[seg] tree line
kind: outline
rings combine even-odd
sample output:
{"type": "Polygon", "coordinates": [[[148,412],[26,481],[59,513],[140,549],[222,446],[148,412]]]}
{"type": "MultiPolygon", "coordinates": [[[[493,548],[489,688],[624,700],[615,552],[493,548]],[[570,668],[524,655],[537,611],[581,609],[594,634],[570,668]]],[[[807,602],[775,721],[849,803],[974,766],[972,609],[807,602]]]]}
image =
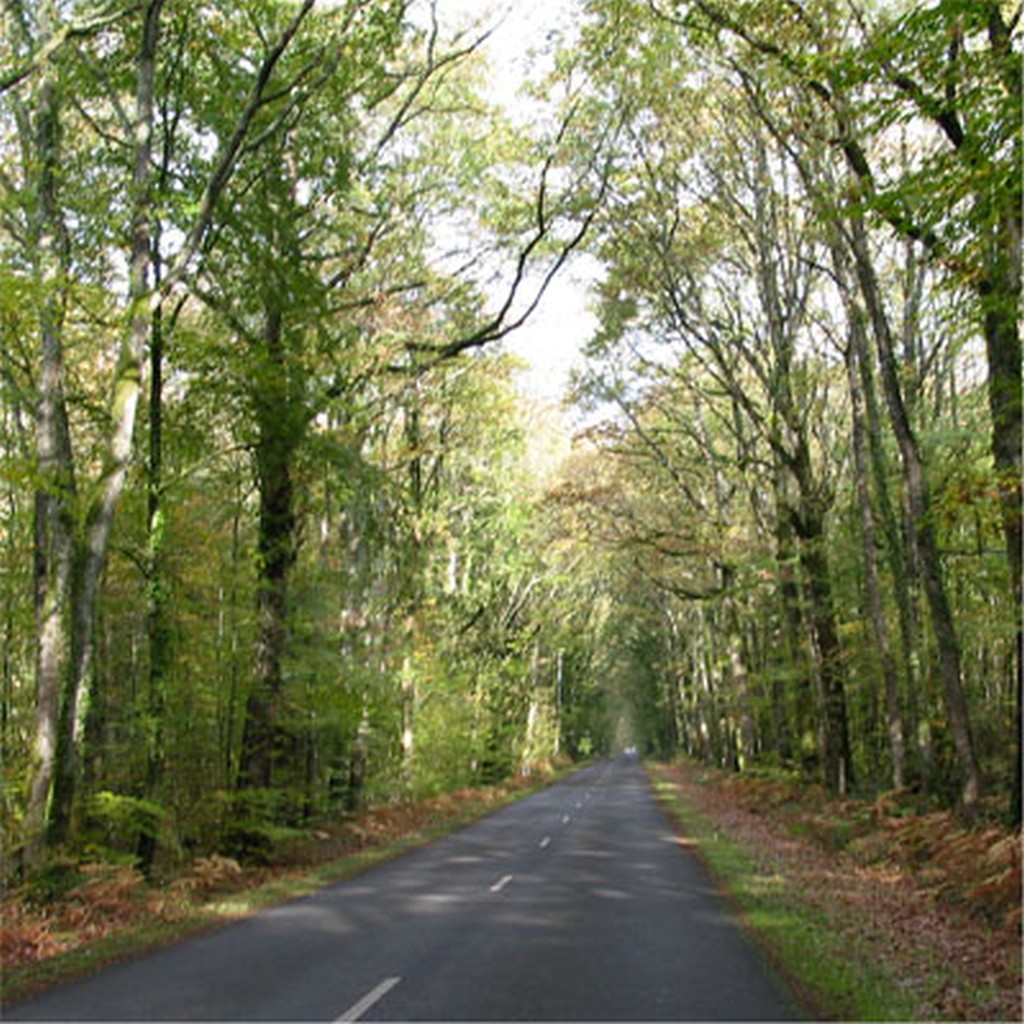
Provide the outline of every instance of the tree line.
{"type": "Polygon", "coordinates": [[[386,1],[102,4],[10,0],[0,43],[0,267],[3,598],[0,714],[6,875],[45,868],[56,856],[128,856],[149,872],[210,849],[259,860],[280,838],[361,803],[431,793],[637,742],[666,757],[681,749],[724,766],[799,770],[836,793],[908,790],[976,815],[1005,793],[1019,818],[1021,504],[1019,6],[992,1],[903,4],[585,0],[534,94],[531,124],[512,122],[485,92],[484,28],[449,26],[441,3],[386,1]],[[514,363],[493,349],[529,317],[566,263],[584,249],[600,262],[599,323],[573,390],[585,427],[555,479],[538,474],[538,411],[516,391],[514,363]]]}
{"type": "Polygon", "coordinates": [[[587,740],[599,721],[555,728],[555,702],[568,722],[583,653],[571,634],[573,611],[548,624],[567,587],[536,515],[510,365],[472,356],[522,323],[588,230],[605,175],[599,151],[571,151],[572,105],[554,97],[544,131],[518,131],[482,90],[484,28],[449,26],[433,3],[347,2],[72,4],[19,0],[5,5],[0,95],[4,158],[2,212],[4,536],[3,694],[4,834],[9,870],[43,868],[56,851],[96,850],[136,857],[144,868],[213,848],[259,858],[286,831],[360,804],[501,777],[587,740]]]}
{"type": "Polygon", "coordinates": [[[595,408],[612,410],[592,432],[588,457],[606,466],[588,515],[633,586],[656,596],[643,613],[661,666],[649,695],[660,744],[729,765],[801,764],[833,793],[912,789],[976,815],[987,795],[1019,822],[1021,690],[1021,272],[1020,5],[1001,3],[890,4],[594,2],[570,63],[593,82],[596,118],[629,110],[620,164],[596,238],[607,273],[600,290],[601,323],[577,392],[595,408]]]}

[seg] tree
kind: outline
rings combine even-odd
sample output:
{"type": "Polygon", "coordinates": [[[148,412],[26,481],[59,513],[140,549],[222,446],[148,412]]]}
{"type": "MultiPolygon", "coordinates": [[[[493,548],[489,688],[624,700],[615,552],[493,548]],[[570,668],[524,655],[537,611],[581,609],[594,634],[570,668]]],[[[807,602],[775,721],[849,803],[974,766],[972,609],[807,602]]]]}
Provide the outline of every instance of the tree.
{"type": "MultiPolygon", "coordinates": [[[[42,5],[34,20],[19,3],[11,16],[22,66],[5,77],[5,93],[18,127],[24,160],[16,187],[22,197],[29,260],[39,300],[37,310],[42,354],[39,378],[36,574],[37,614],[37,692],[36,767],[29,810],[30,858],[39,859],[45,822],[50,844],[67,837],[74,791],[79,723],[89,684],[95,604],[114,516],[124,486],[132,445],[142,369],[153,309],[183,273],[208,234],[217,203],[260,114],[283,98],[269,88],[275,68],[313,6],[310,0],[294,10],[255,68],[244,102],[207,175],[195,193],[197,211],[159,291],[152,290],[152,249],[154,85],[161,44],[163,0],[154,0],[143,8],[141,21],[105,18],[91,23],[60,22],[56,6],[42,5]],[[108,91],[115,79],[96,76],[91,83],[100,120],[109,112],[132,157],[125,167],[113,159],[101,169],[123,174],[129,275],[122,308],[126,323],[111,376],[109,419],[103,462],[87,500],[79,501],[64,381],[63,312],[74,241],[63,215],[71,184],[59,177],[57,168],[66,157],[60,144],[69,102],[64,97],[62,72],[91,77],[88,63],[79,64],[67,41],[80,36],[106,44],[100,33],[111,29],[107,63],[132,84],[134,107],[130,114],[108,91]]],[[[87,110],[81,124],[91,124],[87,110]]]]}
{"type": "MultiPolygon", "coordinates": [[[[911,431],[896,391],[895,367],[889,356],[868,260],[864,209],[904,238],[919,244],[958,289],[973,297],[986,344],[993,458],[998,479],[1011,594],[1021,618],[1021,347],[1020,336],[1022,148],[1015,109],[1022,79],[1012,31],[1022,12],[995,0],[981,4],[951,2],[871,17],[857,5],[845,35],[835,14],[812,5],[792,11],[792,37],[766,31],[774,12],[771,4],[757,5],[756,17],[743,22],[721,4],[701,1],[657,9],[662,17],[702,32],[723,33],[747,46],[749,53],[768,60],[831,118],[831,137],[858,185],[853,198],[862,210],[852,214],[850,243],[855,250],[861,288],[872,317],[889,408],[900,443],[914,515],[922,535],[925,582],[933,623],[940,640],[947,705],[964,777],[963,803],[970,814],[976,806],[982,785],[962,690],[954,630],[927,521],[929,501],[911,431]],[[931,132],[913,166],[887,181],[879,164],[885,138],[896,125],[912,125],[931,132]]],[[[1020,777],[1010,803],[1019,821],[1020,777]]],[[[1022,632],[1017,635],[1017,662],[1021,663],[1022,632]]]]}
{"type": "MultiPolygon", "coordinates": [[[[715,95],[710,88],[682,114],[657,102],[645,106],[645,118],[632,133],[637,177],[623,185],[624,199],[607,230],[606,258],[617,265],[606,294],[614,309],[625,309],[628,291],[643,294],[647,330],[691,353],[710,381],[732,398],[738,421],[737,452],[742,460],[749,430],[764,438],[778,467],[775,517],[788,523],[796,539],[816,673],[820,687],[825,781],[835,792],[845,789],[852,775],[845,705],[843,659],[836,622],[826,547],[825,517],[833,500],[829,447],[815,444],[815,415],[828,389],[827,377],[818,379],[797,357],[798,348],[812,345],[813,301],[820,288],[814,268],[819,259],[815,225],[799,218],[793,184],[787,183],[786,156],[767,138],[743,99],[723,84],[715,95]],[[693,152],[694,129],[702,133],[700,154],[693,152]],[[697,165],[703,174],[695,179],[682,170],[697,165]],[[825,452],[816,467],[812,452],[825,452]]],[[[731,608],[732,659],[738,687],[746,687],[735,607],[731,608]]],[[[630,325],[627,320],[610,325],[609,339],[630,325]]]]}
{"type": "MultiPolygon", "coordinates": [[[[713,481],[681,439],[699,435],[688,406],[696,397],[714,412],[714,437],[730,437],[730,461],[720,473],[730,488],[747,494],[759,541],[774,537],[776,614],[746,629],[735,628],[738,590],[720,605],[722,643],[700,678],[714,682],[717,664],[729,664],[724,693],[755,695],[766,678],[771,707],[797,713],[794,724],[773,710],[774,726],[754,712],[755,725],[792,752],[786,727],[802,732],[801,650],[819,683],[827,779],[835,788],[855,760],[870,780],[880,778],[875,724],[884,703],[890,778],[904,779],[904,726],[919,742],[909,772],[924,771],[929,786],[946,794],[946,744],[955,752],[964,810],[977,809],[982,762],[995,749],[975,735],[974,716],[993,726],[998,706],[979,699],[975,671],[962,660],[962,635],[970,622],[955,533],[944,519],[961,473],[939,442],[955,428],[965,353],[986,330],[980,313],[950,333],[944,287],[974,287],[975,275],[957,276],[974,241],[945,211],[960,201],[971,210],[1012,164],[1017,141],[1007,136],[996,62],[963,56],[1001,34],[997,24],[951,3],[922,24],[900,26],[826,5],[748,4],[739,12],[718,4],[594,3],[564,72],[588,80],[589,116],[626,111],[629,125],[596,248],[609,269],[602,291],[604,325],[592,348],[591,392],[619,408],[622,421],[610,428],[619,456],[642,460],[647,476],[707,521],[711,508],[693,481],[713,481]],[[931,147],[926,121],[945,131],[954,119],[896,67],[909,46],[936,47],[927,68],[950,89],[947,107],[972,111],[974,129],[991,117],[1003,149],[976,182],[931,147]],[[842,438],[831,426],[836,410],[854,417],[853,476],[842,438]],[[859,635],[862,615],[883,650],[878,662],[844,637],[859,635]],[[932,635],[918,637],[916,581],[922,582],[932,635]],[[932,678],[943,683],[934,736],[921,727],[933,702],[932,678]],[[889,600],[898,612],[900,652],[889,649],[889,600]],[[776,627],[788,641],[788,666],[777,663],[780,646],[763,640],[776,627]],[[891,88],[909,102],[904,108],[874,105],[891,88]],[[939,23],[951,28],[954,49],[939,56],[939,23]],[[942,180],[942,200],[921,186],[928,176],[942,180]],[[845,690],[852,694],[857,732],[844,714],[845,690]],[[669,341],[688,346],[687,363],[669,354],[669,341]],[[895,33],[884,53],[877,45],[882,24],[895,33]],[[892,493],[901,489],[907,507],[902,525],[892,493]],[[966,81],[989,83],[974,93],[966,81]]],[[[664,557],[650,581],[698,604],[706,620],[714,587],[679,583],[683,530],[647,507],[624,516],[620,532],[664,557]]],[[[1005,657],[1004,616],[999,615],[989,636],[1005,657]]],[[[750,747],[741,709],[737,743],[750,747]]],[[[985,554],[979,520],[977,559],[985,554]]]]}

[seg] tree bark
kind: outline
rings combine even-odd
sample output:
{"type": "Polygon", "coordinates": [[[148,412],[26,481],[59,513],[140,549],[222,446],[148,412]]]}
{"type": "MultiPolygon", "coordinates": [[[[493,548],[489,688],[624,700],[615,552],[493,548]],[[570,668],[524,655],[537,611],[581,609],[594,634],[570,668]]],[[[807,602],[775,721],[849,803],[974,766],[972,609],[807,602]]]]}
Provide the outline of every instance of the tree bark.
{"type": "MultiPolygon", "coordinates": [[[[900,660],[910,722],[916,720],[915,710],[919,675],[920,624],[918,559],[916,553],[916,543],[908,537],[897,516],[890,493],[888,463],[884,449],[882,421],[870,348],[865,342],[857,361],[860,380],[859,392],[863,400],[864,424],[873,486],[874,506],[885,541],[885,553],[893,586],[900,632],[900,660]]],[[[860,315],[852,311],[851,316],[860,315]]]]}
{"type": "Polygon", "coordinates": [[[1024,674],[1024,609],[1022,602],[1022,553],[1024,549],[1022,518],[1024,495],[1022,488],[1022,439],[1024,432],[1022,417],[1022,353],[1020,331],[1022,283],[1021,238],[1022,234],[1021,143],[1019,131],[1014,131],[1014,186],[999,196],[992,243],[985,250],[985,275],[979,289],[984,312],[983,326],[988,362],[988,394],[992,425],[992,451],[999,489],[1001,514],[1007,554],[1010,588],[1019,627],[1015,639],[1016,665],[1014,731],[1016,746],[1015,771],[1009,806],[1009,821],[1015,825],[1020,824],[1022,812],[1022,759],[1024,755],[1024,706],[1021,699],[1024,674]]]}
{"type": "Polygon", "coordinates": [[[723,612],[725,619],[725,653],[729,667],[730,691],[738,722],[738,757],[740,769],[753,767],[756,757],[756,731],[751,705],[749,678],[744,651],[741,622],[735,594],[735,570],[729,566],[722,566],[723,612]]]}
{"type": "Polygon", "coordinates": [[[845,690],[845,672],[836,622],[824,519],[819,510],[805,502],[794,517],[799,543],[799,559],[809,607],[809,622],[821,690],[823,747],[823,780],[828,791],[842,795],[846,793],[853,781],[853,767],[850,749],[845,690]]]}
{"type": "MultiPolygon", "coordinates": [[[[147,489],[147,605],[146,626],[149,656],[144,733],[146,748],[146,768],[143,790],[146,799],[153,800],[157,797],[164,770],[164,720],[167,678],[171,661],[171,633],[167,610],[167,587],[164,568],[165,523],[163,457],[163,397],[164,339],[161,309],[156,309],[151,326],[149,400],[149,459],[147,489]]],[[[157,847],[157,836],[151,828],[140,832],[137,843],[137,853],[142,871],[148,875],[152,867],[157,847]]]]}
{"type": "MultiPolygon", "coordinates": [[[[19,131],[26,162],[35,165],[36,186],[29,217],[31,254],[41,297],[36,312],[42,340],[36,421],[36,458],[37,484],[34,509],[35,703],[33,766],[26,820],[26,859],[30,867],[39,864],[46,847],[46,825],[58,752],[58,724],[62,686],[71,665],[71,633],[68,612],[72,589],[75,543],[76,492],[73,454],[65,402],[62,330],[62,281],[67,260],[58,196],[57,174],[61,156],[60,98],[52,70],[48,67],[41,72],[31,107],[18,108],[19,131]]],[[[39,19],[43,45],[55,32],[53,4],[40,4],[39,19]]]]}
{"type": "MultiPolygon", "coordinates": [[[[791,703],[795,721],[795,743],[789,743],[790,756],[799,756],[803,736],[814,729],[814,683],[808,661],[798,579],[796,539],[791,518],[781,512],[788,504],[783,470],[776,455],[776,464],[773,476],[774,495],[777,512],[773,529],[775,548],[774,553],[780,602],[781,628],[784,639],[785,666],[792,674],[795,693],[791,703]]],[[[784,725],[788,722],[786,702],[779,699],[783,710],[782,721],[784,725]]],[[[786,757],[785,750],[779,750],[786,757]]]]}

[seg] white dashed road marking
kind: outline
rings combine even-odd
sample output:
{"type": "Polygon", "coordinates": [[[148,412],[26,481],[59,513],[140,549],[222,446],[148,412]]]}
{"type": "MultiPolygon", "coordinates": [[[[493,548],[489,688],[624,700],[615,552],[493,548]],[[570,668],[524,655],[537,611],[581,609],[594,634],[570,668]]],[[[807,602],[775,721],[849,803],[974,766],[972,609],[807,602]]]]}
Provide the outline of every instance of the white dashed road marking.
{"type": "Polygon", "coordinates": [[[387,978],[353,1005],[336,1019],[335,1024],[358,1021],[367,1011],[383,998],[400,982],[401,978],[396,976],[387,978]]]}

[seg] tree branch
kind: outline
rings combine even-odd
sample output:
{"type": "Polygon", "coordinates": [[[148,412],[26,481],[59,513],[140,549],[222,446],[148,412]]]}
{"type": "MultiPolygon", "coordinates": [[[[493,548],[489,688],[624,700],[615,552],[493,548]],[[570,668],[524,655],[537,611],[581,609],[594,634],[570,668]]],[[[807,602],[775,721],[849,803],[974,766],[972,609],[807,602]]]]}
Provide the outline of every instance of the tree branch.
{"type": "Polygon", "coordinates": [[[134,3],[124,8],[112,3],[105,11],[97,13],[93,18],[72,21],[62,27],[51,36],[27,62],[20,67],[0,78],[0,95],[14,88],[37,71],[45,64],[70,40],[88,37],[96,34],[122,18],[138,12],[143,7],[143,3],[134,3]]]}
{"type": "Polygon", "coordinates": [[[199,250],[212,221],[215,207],[234,170],[256,116],[267,101],[265,94],[275,68],[315,4],[315,0],[304,0],[299,10],[264,59],[251,89],[245,106],[237,121],[234,132],[223,149],[200,199],[199,210],[183,246],[174,259],[162,284],[159,298],[167,294],[184,275],[188,265],[199,250]]]}

